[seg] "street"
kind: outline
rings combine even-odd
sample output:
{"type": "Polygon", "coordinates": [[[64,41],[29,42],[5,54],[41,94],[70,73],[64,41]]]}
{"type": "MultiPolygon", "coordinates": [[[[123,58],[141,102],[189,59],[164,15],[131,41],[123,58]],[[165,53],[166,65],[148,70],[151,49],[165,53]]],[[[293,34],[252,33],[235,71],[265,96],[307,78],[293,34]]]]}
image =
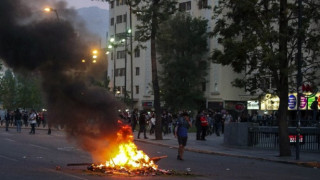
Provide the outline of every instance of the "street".
{"type": "MultiPolygon", "coordinates": [[[[18,133],[11,127],[7,133],[2,127],[0,134],[0,139],[1,143],[0,154],[0,179],[5,180],[15,180],[22,179],[26,180],[45,179],[88,179],[92,180],[99,179],[127,179],[127,176],[113,176],[104,174],[94,175],[86,170],[87,166],[66,166],[70,163],[88,163],[92,162],[90,155],[80,149],[73,143],[68,141],[62,131],[53,130],[51,135],[47,135],[47,130],[37,130],[35,135],[28,135],[29,129],[23,129],[21,133],[18,133]]],[[[168,157],[158,162],[159,168],[178,171],[180,175],[165,176],[129,177],[136,179],[146,178],[159,179],[250,179],[318,179],[320,175],[319,169],[303,167],[291,164],[277,163],[251,159],[223,156],[204,154],[185,151],[185,161],[179,161],[176,159],[177,149],[148,144],[141,142],[136,142],[137,146],[151,157],[167,155],[168,157]],[[193,176],[182,175],[189,171],[193,176]]]]}

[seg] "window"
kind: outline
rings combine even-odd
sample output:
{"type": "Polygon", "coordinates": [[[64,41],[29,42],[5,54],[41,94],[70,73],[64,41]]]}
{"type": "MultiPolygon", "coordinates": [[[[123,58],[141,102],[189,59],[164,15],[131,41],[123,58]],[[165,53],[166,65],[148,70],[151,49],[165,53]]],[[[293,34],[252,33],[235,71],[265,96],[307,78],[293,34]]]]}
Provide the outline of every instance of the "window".
{"type": "Polygon", "coordinates": [[[126,54],[125,50],[121,51],[117,51],[117,59],[120,59],[125,58],[126,54]]]}
{"type": "Polygon", "coordinates": [[[179,6],[179,11],[186,11],[191,10],[191,1],[187,1],[189,2],[180,3],[179,6]]]}
{"type": "Polygon", "coordinates": [[[118,76],[125,76],[126,74],[125,68],[119,68],[115,70],[115,74],[116,78],[118,76]]]}
{"type": "Polygon", "coordinates": [[[136,94],[139,94],[139,86],[135,86],[136,94]]]}
{"type": "Polygon", "coordinates": [[[125,68],[121,68],[120,71],[120,76],[125,76],[126,74],[125,68]]]}
{"type": "Polygon", "coordinates": [[[121,94],[125,94],[125,86],[122,86],[121,89],[121,94]]]}
{"type": "Polygon", "coordinates": [[[141,16],[142,15],[138,14],[136,16],[137,21],[141,21],[141,16]]]}
{"type": "Polygon", "coordinates": [[[126,22],[127,20],[127,14],[124,14],[123,17],[123,22],[126,22]]]}
{"type": "Polygon", "coordinates": [[[140,31],[136,31],[134,37],[135,40],[138,40],[141,34],[141,32],[140,31]]]}
{"type": "Polygon", "coordinates": [[[140,68],[138,67],[136,67],[136,76],[139,76],[140,74],[140,68]]]}
{"type": "Polygon", "coordinates": [[[140,57],[140,49],[138,48],[137,47],[134,51],[134,57],[140,57]]]}
{"type": "Polygon", "coordinates": [[[203,9],[208,8],[208,0],[200,0],[198,4],[199,8],[199,9],[203,9]]]}
{"type": "Polygon", "coordinates": [[[110,21],[110,25],[113,26],[114,24],[114,18],[111,18],[110,21]]]}
{"type": "Polygon", "coordinates": [[[202,91],[205,92],[206,90],[206,82],[202,82],[202,91]]]}
{"type": "Polygon", "coordinates": [[[126,0],[116,0],[116,4],[117,6],[126,4],[126,0]]]}
{"type": "Polygon", "coordinates": [[[122,23],[122,15],[120,15],[116,17],[116,22],[117,24],[122,23]]]}
{"type": "Polygon", "coordinates": [[[115,77],[119,76],[118,75],[118,69],[115,69],[114,74],[115,77]]]}
{"type": "Polygon", "coordinates": [[[113,9],[114,7],[114,1],[110,1],[110,8],[113,9]]]}

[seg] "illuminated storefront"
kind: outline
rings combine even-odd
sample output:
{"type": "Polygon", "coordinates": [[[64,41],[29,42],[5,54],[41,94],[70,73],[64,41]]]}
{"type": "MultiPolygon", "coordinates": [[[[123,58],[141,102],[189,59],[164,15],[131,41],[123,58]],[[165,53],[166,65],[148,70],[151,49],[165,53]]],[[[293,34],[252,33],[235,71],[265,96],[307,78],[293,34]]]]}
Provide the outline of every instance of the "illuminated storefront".
{"type": "MultiPolygon", "coordinates": [[[[278,110],[279,106],[280,100],[277,96],[269,94],[266,94],[261,100],[260,106],[260,110],[266,110],[264,111],[273,110],[278,110]]],[[[311,110],[311,105],[312,103],[315,99],[315,97],[318,97],[318,106],[320,110],[320,97],[319,99],[320,93],[315,94],[317,95],[303,94],[305,95],[301,96],[300,106],[300,110],[311,110]]],[[[288,96],[288,110],[297,110],[297,93],[290,93],[288,96]]],[[[248,108],[249,106],[249,100],[248,102],[248,108]]]]}

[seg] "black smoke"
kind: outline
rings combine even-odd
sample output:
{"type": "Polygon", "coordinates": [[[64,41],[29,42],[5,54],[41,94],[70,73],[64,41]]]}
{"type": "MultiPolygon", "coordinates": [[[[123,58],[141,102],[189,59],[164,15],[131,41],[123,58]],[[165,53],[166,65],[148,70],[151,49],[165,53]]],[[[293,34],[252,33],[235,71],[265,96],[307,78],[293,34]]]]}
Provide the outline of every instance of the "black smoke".
{"type": "Polygon", "coordinates": [[[18,74],[22,70],[31,73],[37,74],[41,77],[43,90],[48,106],[48,120],[52,127],[59,125],[64,127],[69,138],[75,140],[84,149],[96,155],[103,156],[108,156],[102,154],[106,149],[116,138],[116,131],[118,130],[117,119],[117,110],[120,105],[106,89],[95,87],[88,82],[86,76],[90,75],[83,63],[81,63],[81,59],[88,57],[91,51],[90,35],[85,29],[82,23],[76,18],[76,14],[74,10],[66,8],[66,3],[62,1],[50,4],[60,12],[60,20],[41,11],[44,4],[50,2],[33,0],[0,0],[0,58],[18,74]]]}

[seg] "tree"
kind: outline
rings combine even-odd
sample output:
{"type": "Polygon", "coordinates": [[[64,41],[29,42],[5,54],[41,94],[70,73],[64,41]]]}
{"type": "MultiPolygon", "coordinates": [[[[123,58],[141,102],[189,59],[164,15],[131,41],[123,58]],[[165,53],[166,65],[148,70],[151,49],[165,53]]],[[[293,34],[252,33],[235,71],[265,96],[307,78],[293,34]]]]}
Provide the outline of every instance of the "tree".
{"type": "Polygon", "coordinates": [[[291,154],[288,133],[287,117],[288,99],[289,88],[294,87],[296,71],[297,36],[301,35],[305,54],[302,69],[304,72],[304,78],[312,78],[317,67],[319,68],[319,55],[320,46],[319,41],[320,37],[319,30],[319,1],[314,0],[304,1],[304,5],[301,34],[298,33],[298,9],[297,2],[284,0],[277,1],[261,0],[220,0],[219,5],[214,8],[214,16],[217,20],[216,25],[212,34],[218,38],[218,42],[222,45],[223,49],[215,49],[212,56],[213,62],[232,66],[235,72],[241,72],[245,74],[245,79],[235,79],[233,85],[244,88],[252,94],[265,93],[271,93],[277,95],[280,99],[279,114],[278,118],[279,124],[280,156],[290,156],[291,154]],[[271,78],[276,88],[272,89],[261,85],[267,79],[271,78]]]}
{"type": "Polygon", "coordinates": [[[157,50],[161,56],[159,61],[162,66],[162,70],[160,78],[161,90],[161,96],[167,108],[174,111],[199,109],[201,103],[205,100],[202,89],[202,84],[206,82],[205,76],[207,75],[207,59],[204,61],[204,55],[207,51],[207,40],[208,36],[207,32],[207,25],[208,21],[200,18],[193,18],[189,15],[179,13],[168,21],[164,23],[160,26],[158,39],[157,40],[157,50]]]}
{"type": "MultiPolygon", "coordinates": [[[[138,35],[137,40],[141,42],[146,42],[150,40],[151,48],[151,53],[152,75],[152,80],[154,99],[154,107],[156,115],[156,121],[155,136],[157,140],[162,140],[161,110],[160,101],[160,92],[158,76],[157,60],[156,49],[156,40],[158,33],[159,25],[169,19],[170,15],[174,13],[176,9],[176,0],[131,0],[134,2],[133,11],[136,15],[142,22],[136,27],[139,32],[139,37],[138,35]]],[[[133,4],[129,1],[130,6],[133,4]]]]}
{"type": "MultiPolygon", "coordinates": [[[[129,7],[131,12],[136,15],[139,20],[140,24],[136,25],[136,30],[140,33],[137,33],[136,40],[140,42],[146,42],[150,41],[151,58],[152,72],[152,80],[154,100],[154,107],[156,115],[156,123],[155,136],[158,141],[162,139],[161,112],[160,99],[160,92],[158,76],[157,60],[156,49],[156,40],[158,33],[159,25],[168,20],[170,16],[176,12],[176,8],[177,0],[127,0],[126,2],[129,7]]],[[[111,2],[111,0],[103,0],[101,1],[111,2]]]]}
{"type": "Polygon", "coordinates": [[[17,75],[17,85],[16,102],[16,108],[22,108],[26,109],[27,108],[31,108],[37,110],[41,110],[44,106],[43,94],[42,94],[41,90],[40,79],[36,77],[32,76],[32,77],[27,76],[17,75]]]}
{"type": "Polygon", "coordinates": [[[16,108],[15,103],[16,85],[16,81],[11,70],[7,69],[9,70],[6,70],[4,75],[1,79],[0,83],[1,99],[4,109],[8,109],[12,110],[16,108]]]}

